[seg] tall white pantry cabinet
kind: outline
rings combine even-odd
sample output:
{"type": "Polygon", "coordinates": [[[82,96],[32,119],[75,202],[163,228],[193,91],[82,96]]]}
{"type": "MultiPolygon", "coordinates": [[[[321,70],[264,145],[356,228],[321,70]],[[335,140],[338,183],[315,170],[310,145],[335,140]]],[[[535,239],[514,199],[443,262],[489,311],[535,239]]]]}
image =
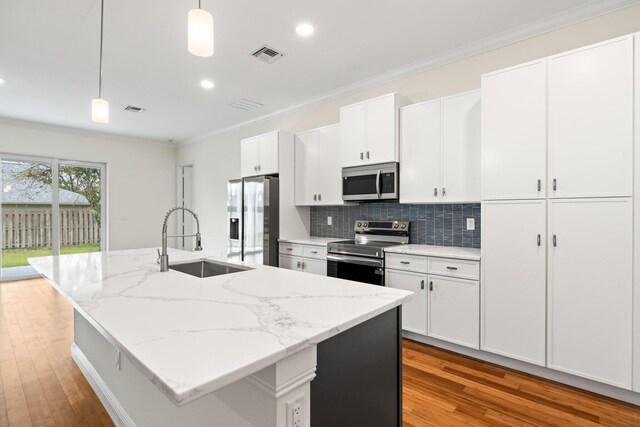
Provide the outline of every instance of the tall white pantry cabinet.
{"type": "MultiPolygon", "coordinates": [[[[482,76],[482,270],[481,349],[626,389],[640,391],[640,347],[637,315],[635,327],[636,358],[633,353],[634,291],[634,238],[636,249],[640,243],[637,227],[634,234],[634,202],[638,224],[638,175],[634,189],[634,152],[637,165],[640,146],[636,130],[634,151],[634,60],[638,63],[638,48],[633,35],[617,38],[482,76]]],[[[636,274],[635,311],[640,314],[640,288],[636,274]]]]}

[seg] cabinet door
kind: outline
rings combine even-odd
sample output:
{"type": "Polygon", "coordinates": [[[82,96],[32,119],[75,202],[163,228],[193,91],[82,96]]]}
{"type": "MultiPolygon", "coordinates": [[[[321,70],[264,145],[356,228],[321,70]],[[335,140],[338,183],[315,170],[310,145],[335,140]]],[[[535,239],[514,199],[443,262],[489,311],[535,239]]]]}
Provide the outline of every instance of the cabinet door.
{"type": "Polygon", "coordinates": [[[341,161],[342,167],[355,166],[360,165],[364,163],[364,154],[366,150],[366,104],[362,102],[340,108],[340,133],[341,161]]]}
{"type": "Polygon", "coordinates": [[[633,37],[625,37],[552,57],[549,61],[549,170],[550,196],[559,198],[574,197],[630,196],[632,191],[633,165],[633,37]]]}
{"type": "Polygon", "coordinates": [[[318,138],[317,147],[318,157],[314,160],[317,189],[319,196],[319,200],[314,204],[325,205],[340,205],[344,203],[342,199],[342,176],[340,162],[340,126],[338,124],[330,126],[324,127],[318,130],[318,138]]]}
{"type": "Polygon", "coordinates": [[[389,287],[406,290],[414,292],[413,298],[402,306],[402,329],[423,335],[427,335],[427,293],[426,286],[427,276],[424,274],[394,270],[385,270],[385,285],[389,287]]]}
{"type": "Polygon", "coordinates": [[[545,201],[531,200],[529,201],[506,201],[484,202],[482,206],[482,254],[481,349],[490,352],[544,366],[546,354],[546,214],[545,201]]]}
{"type": "Polygon", "coordinates": [[[313,274],[322,275],[326,276],[327,272],[327,264],[326,260],[313,259],[309,258],[303,258],[303,267],[304,265],[303,271],[313,274]]]}
{"type": "Polygon", "coordinates": [[[316,201],[319,183],[318,174],[321,169],[319,167],[319,156],[318,131],[312,130],[313,131],[304,132],[296,135],[295,150],[295,189],[296,205],[310,205],[315,204],[314,199],[314,195],[316,195],[316,201]]]}
{"type": "Polygon", "coordinates": [[[395,92],[394,93],[366,101],[366,139],[365,162],[371,164],[398,161],[398,112],[395,92]]]}
{"type": "Polygon", "coordinates": [[[287,269],[300,271],[301,269],[301,259],[297,257],[295,257],[284,255],[280,254],[282,255],[279,255],[279,267],[287,269]]]}
{"type": "Polygon", "coordinates": [[[479,324],[479,285],[478,281],[450,278],[430,275],[428,279],[430,292],[428,298],[428,336],[473,348],[479,348],[479,337],[480,333],[479,324]]]}
{"type": "Polygon", "coordinates": [[[480,91],[471,92],[442,99],[442,201],[450,203],[459,202],[478,202],[481,198],[481,190],[480,119],[480,91]]]}
{"type": "Polygon", "coordinates": [[[435,202],[440,199],[441,135],[441,101],[437,100],[404,107],[401,111],[401,131],[400,202],[403,203],[416,203],[435,202]]]}
{"type": "Polygon", "coordinates": [[[505,199],[532,199],[545,197],[546,156],[546,62],[542,60],[483,76],[481,94],[482,124],[482,196],[484,200],[505,199]]]}
{"type": "Polygon", "coordinates": [[[631,389],[632,362],[632,198],[593,199],[555,200],[550,201],[549,217],[548,298],[548,367],[626,389],[631,389]]]}
{"type": "Polygon", "coordinates": [[[278,163],[279,152],[278,150],[279,132],[276,131],[259,136],[260,167],[259,171],[261,175],[277,174],[279,172],[278,163]]]}
{"type": "Polygon", "coordinates": [[[241,176],[244,177],[259,175],[257,168],[260,162],[259,153],[259,141],[257,137],[249,138],[241,141],[241,176]]]}

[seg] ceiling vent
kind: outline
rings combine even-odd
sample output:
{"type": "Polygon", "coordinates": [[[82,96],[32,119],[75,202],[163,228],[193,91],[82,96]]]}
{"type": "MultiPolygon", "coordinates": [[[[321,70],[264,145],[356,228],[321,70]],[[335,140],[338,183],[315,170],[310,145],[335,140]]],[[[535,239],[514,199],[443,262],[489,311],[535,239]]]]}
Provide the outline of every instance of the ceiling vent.
{"type": "Polygon", "coordinates": [[[260,60],[269,64],[273,63],[281,58],[286,55],[286,54],[266,45],[263,45],[254,52],[251,55],[260,60]]]}
{"type": "Polygon", "coordinates": [[[132,112],[135,113],[142,113],[147,110],[144,108],[128,105],[123,109],[126,111],[132,112]]]}
{"type": "Polygon", "coordinates": [[[254,110],[264,106],[264,104],[257,102],[245,99],[244,99],[228,104],[232,107],[248,111],[254,110]]]}

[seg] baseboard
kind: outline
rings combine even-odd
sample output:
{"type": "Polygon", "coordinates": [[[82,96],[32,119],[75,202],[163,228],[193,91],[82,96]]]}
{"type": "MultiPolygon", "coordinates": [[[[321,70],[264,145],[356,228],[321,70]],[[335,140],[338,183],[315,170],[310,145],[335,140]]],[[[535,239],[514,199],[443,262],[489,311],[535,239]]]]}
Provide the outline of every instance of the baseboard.
{"type": "Polygon", "coordinates": [[[136,427],[136,425],[128,415],[124,409],[95,369],[91,364],[82,351],[74,342],[71,347],[71,353],[72,357],[95,392],[111,418],[115,425],[119,427],[136,427]]]}
{"type": "Polygon", "coordinates": [[[513,359],[499,355],[461,346],[407,331],[403,331],[403,337],[429,345],[491,363],[564,384],[635,405],[640,405],[640,393],[601,383],[544,367],[513,359]]]}

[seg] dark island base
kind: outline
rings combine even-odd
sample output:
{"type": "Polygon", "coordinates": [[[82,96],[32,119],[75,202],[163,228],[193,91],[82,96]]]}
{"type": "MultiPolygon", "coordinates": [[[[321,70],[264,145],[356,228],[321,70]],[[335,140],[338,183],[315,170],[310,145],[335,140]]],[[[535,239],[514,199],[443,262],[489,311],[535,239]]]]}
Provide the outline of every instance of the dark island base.
{"type": "Polygon", "coordinates": [[[402,427],[402,351],[401,328],[401,308],[397,307],[318,344],[317,349],[317,376],[311,383],[311,427],[352,427],[356,426],[379,427],[402,427]]]}

